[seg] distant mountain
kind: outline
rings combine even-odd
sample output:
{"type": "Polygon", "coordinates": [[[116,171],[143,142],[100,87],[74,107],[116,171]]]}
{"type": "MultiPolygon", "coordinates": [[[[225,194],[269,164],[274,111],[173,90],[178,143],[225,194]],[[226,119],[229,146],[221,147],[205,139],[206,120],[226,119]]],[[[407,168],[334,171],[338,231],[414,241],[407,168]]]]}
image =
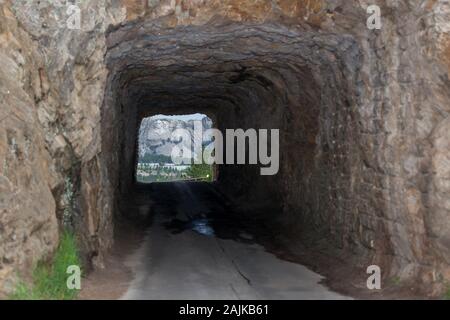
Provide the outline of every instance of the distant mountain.
{"type": "MultiPolygon", "coordinates": [[[[172,133],[178,129],[185,129],[189,131],[191,139],[191,145],[193,148],[194,142],[194,120],[182,121],[184,120],[176,120],[168,118],[158,119],[152,119],[151,117],[143,119],[140,129],[139,136],[139,157],[142,158],[147,154],[153,154],[167,156],[171,156],[171,154],[173,147],[184,142],[177,139],[172,139],[172,133]]],[[[203,129],[203,132],[212,127],[212,120],[205,116],[201,121],[203,129]]],[[[202,142],[207,143],[211,141],[211,137],[202,142]]]]}

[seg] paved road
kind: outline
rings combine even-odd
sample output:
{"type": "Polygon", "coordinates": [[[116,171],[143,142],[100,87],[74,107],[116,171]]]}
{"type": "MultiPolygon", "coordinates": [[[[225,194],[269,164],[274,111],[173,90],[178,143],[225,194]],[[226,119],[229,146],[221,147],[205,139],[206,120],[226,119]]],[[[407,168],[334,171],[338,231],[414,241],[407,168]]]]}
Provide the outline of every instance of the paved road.
{"type": "Polygon", "coordinates": [[[135,278],[122,299],[345,299],[347,298],[331,291],[319,283],[322,277],[301,265],[281,260],[272,254],[265,251],[263,247],[253,242],[250,234],[240,231],[238,226],[233,223],[233,219],[227,219],[227,209],[223,206],[220,198],[209,185],[199,183],[195,184],[178,183],[161,185],[158,194],[157,203],[154,207],[156,215],[144,241],[139,249],[129,257],[127,264],[131,266],[135,273],[135,278]]]}

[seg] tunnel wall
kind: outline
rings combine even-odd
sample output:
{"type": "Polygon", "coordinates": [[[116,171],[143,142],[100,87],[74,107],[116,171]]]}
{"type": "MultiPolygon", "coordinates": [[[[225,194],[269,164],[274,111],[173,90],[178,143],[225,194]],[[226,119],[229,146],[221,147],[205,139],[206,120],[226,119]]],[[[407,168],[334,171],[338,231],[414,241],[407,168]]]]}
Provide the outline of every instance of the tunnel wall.
{"type": "Polygon", "coordinates": [[[328,239],[329,244],[354,253],[364,265],[370,262],[381,265],[385,275],[398,275],[403,279],[418,279],[438,292],[450,277],[449,163],[450,141],[449,135],[450,9],[446,1],[374,1],[381,7],[383,26],[379,31],[367,30],[367,1],[209,1],[114,1],[94,0],[80,4],[83,19],[81,31],[65,28],[66,8],[46,1],[37,2],[0,1],[0,53],[5,64],[0,64],[1,96],[0,190],[1,204],[0,227],[0,291],[11,290],[16,270],[26,273],[36,261],[50,257],[56,246],[66,213],[68,225],[75,230],[88,264],[101,266],[103,255],[112,244],[112,217],[127,179],[120,179],[120,170],[131,160],[121,159],[121,152],[132,144],[139,106],[159,106],[149,100],[157,98],[167,109],[213,112],[221,127],[265,126],[295,133],[282,137],[281,173],[268,183],[255,167],[224,169],[222,188],[255,215],[272,217],[281,230],[288,230],[293,239],[328,239]],[[273,197],[263,208],[282,206],[282,214],[273,216],[257,204],[269,192],[273,197]],[[227,42],[227,52],[201,50],[203,36],[208,45],[221,49],[214,40],[227,42]],[[162,45],[148,50],[144,56],[132,56],[150,43],[162,45]],[[181,86],[170,88],[160,81],[165,75],[181,86]],[[237,194],[231,187],[237,180],[241,189],[253,192],[237,194]],[[151,78],[147,66],[157,67],[157,78],[151,78]],[[196,88],[186,86],[186,79],[196,80],[196,88]],[[128,70],[121,56],[132,57],[128,70]],[[196,44],[191,49],[181,36],[196,44]],[[196,96],[191,89],[202,92],[196,96]]]}

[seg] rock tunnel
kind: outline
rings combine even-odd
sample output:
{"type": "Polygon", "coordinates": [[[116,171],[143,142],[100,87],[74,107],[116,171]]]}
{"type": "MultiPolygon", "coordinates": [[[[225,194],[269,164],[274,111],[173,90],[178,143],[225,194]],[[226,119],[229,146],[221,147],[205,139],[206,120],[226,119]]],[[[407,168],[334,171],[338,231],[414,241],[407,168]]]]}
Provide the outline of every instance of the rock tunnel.
{"type": "MultiPolygon", "coordinates": [[[[107,37],[108,50],[106,58],[109,74],[103,109],[105,155],[108,172],[118,173],[109,177],[117,183],[118,199],[128,190],[132,189],[137,126],[142,117],[163,112],[171,114],[197,112],[208,114],[217,121],[218,128],[223,131],[227,128],[279,128],[281,132],[280,150],[280,172],[274,176],[261,176],[256,166],[220,165],[219,188],[256,219],[267,220],[291,236],[310,240],[325,238],[339,248],[357,254],[361,260],[375,262],[395,274],[406,278],[417,272],[413,244],[406,244],[401,236],[389,232],[390,227],[383,222],[387,202],[391,201],[383,177],[370,158],[372,150],[367,147],[367,139],[376,128],[364,127],[358,107],[364,94],[361,71],[362,63],[361,49],[351,36],[322,34],[303,28],[288,27],[278,24],[243,24],[214,22],[201,26],[183,26],[175,28],[166,28],[153,21],[142,21],[110,30],[107,37]]],[[[406,225],[402,231],[416,237],[406,225]]]]}
{"type": "MultiPolygon", "coordinates": [[[[319,193],[325,197],[316,199],[305,193],[304,210],[317,210],[320,202],[327,203],[332,196],[328,185],[342,184],[342,188],[349,188],[348,177],[354,163],[358,163],[357,130],[351,100],[356,99],[359,51],[354,42],[349,37],[319,36],[301,29],[288,29],[279,25],[249,25],[225,24],[167,29],[155,26],[153,22],[143,22],[111,31],[108,36],[109,46],[107,57],[110,73],[103,113],[105,123],[103,143],[116,149],[109,150],[115,156],[107,154],[108,159],[117,159],[117,163],[109,162],[110,172],[120,172],[120,176],[111,178],[120,182],[120,192],[129,190],[133,182],[137,125],[142,117],[163,112],[172,114],[201,112],[209,115],[216,120],[219,129],[224,132],[226,128],[276,128],[281,130],[281,174],[271,177],[261,176],[256,166],[221,166],[220,183],[234,199],[239,195],[243,201],[264,207],[287,205],[299,206],[284,196],[295,191],[290,188],[316,183],[313,193],[319,193]],[[327,151],[319,155],[320,143],[327,151]],[[327,177],[334,180],[328,184],[327,177]],[[333,171],[338,176],[331,178],[333,171]]],[[[335,189],[335,196],[345,196],[335,189]]]]}
{"type": "MultiPolygon", "coordinates": [[[[414,10],[406,5],[384,5],[386,20],[382,31],[370,31],[365,26],[366,13],[362,4],[325,1],[314,7],[308,0],[291,7],[290,1],[261,1],[272,5],[247,5],[241,8],[184,1],[180,4],[123,1],[105,8],[116,21],[102,24],[102,29],[90,29],[83,37],[66,31],[61,35],[81,45],[65,63],[47,65],[41,56],[29,58],[26,71],[33,75],[32,61],[43,61],[38,73],[39,100],[30,88],[23,91],[33,97],[39,113],[33,120],[42,145],[51,145],[36,153],[54,164],[55,177],[50,187],[54,207],[47,209],[60,220],[67,203],[63,202],[64,177],[72,176],[75,196],[73,206],[77,212],[74,223],[88,262],[101,265],[102,256],[112,244],[113,225],[116,217],[128,214],[121,209],[127,194],[134,186],[138,127],[142,118],[158,114],[184,114],[200,112],[209,116],[220,130],[241,128],[280,129],[280,169],[275,176],[261,176],[258,166],[220,165],[216,188],[239,207],[243,215],[270,226],[274,233],[283,233],[293,243],[299,242],[314,248],[317,244],[338,256],[343,254],[362,267],[375,264],[386,270],[384,276],[418,281],[428,288],[430,283],[440,286],[450,275],[448,183],[449,139],[447,134],[450,93],[442,30],[443,20],[424,18],[422,13],[428,10],[438,18],[448,13],[440,3],[414,10]],[[48,114],[66,97],[66,108],[76,111],[49,120],[48,114]],[[63,96],[65,85],[78,97],[63,96]],[[80,133],[80,127],[92,127],[90,134],[80,133]],[[405,15],[418,23],[405,26],[405,15]],[[61,136],[64,142],[61,146],[51,142],[61,136]],[[44,80],[53,75],[55,82],[42,84],[44,80]],[[120,20],[115,9],[127,14],[120,20]]],[[[51,47],[51,40],[43,32],[37,42],[21,35],[20,41],[33,47],[51,47]]],[[[36,238],[56,239],[57,227],[33,233],[36,238]]],[[[38,257],[13,260],[23,268],[38,257]]],[[[10,130],[6,145],[11,148],[14,135],[19,133],[10,130]]],[[[19,35],[21,27],[12,23],[10,28],[19,35]]],[[[51,253],[52,243],[40,255],[51,253]]]]}

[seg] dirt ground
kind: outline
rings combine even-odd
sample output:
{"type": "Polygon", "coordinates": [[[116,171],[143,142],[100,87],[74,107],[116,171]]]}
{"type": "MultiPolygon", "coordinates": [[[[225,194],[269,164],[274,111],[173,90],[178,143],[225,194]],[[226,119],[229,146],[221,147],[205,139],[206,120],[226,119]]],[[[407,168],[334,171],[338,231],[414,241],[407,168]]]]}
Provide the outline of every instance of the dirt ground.
{"type": "Polygon", "coordinates": [[[133,251],[138,248],[144,237],[145,231],[145,227],[139,227],[128,222],[121,222],[119,227],[116,228],[114,246],[105,259],[104,268],[95,270],[89,273],[82,280],[82,289],[78,297],[81,300],[112,300],[119,299],[126,291],[134,276],[132,270],[125,264],[126,258],[133,251]]]}

